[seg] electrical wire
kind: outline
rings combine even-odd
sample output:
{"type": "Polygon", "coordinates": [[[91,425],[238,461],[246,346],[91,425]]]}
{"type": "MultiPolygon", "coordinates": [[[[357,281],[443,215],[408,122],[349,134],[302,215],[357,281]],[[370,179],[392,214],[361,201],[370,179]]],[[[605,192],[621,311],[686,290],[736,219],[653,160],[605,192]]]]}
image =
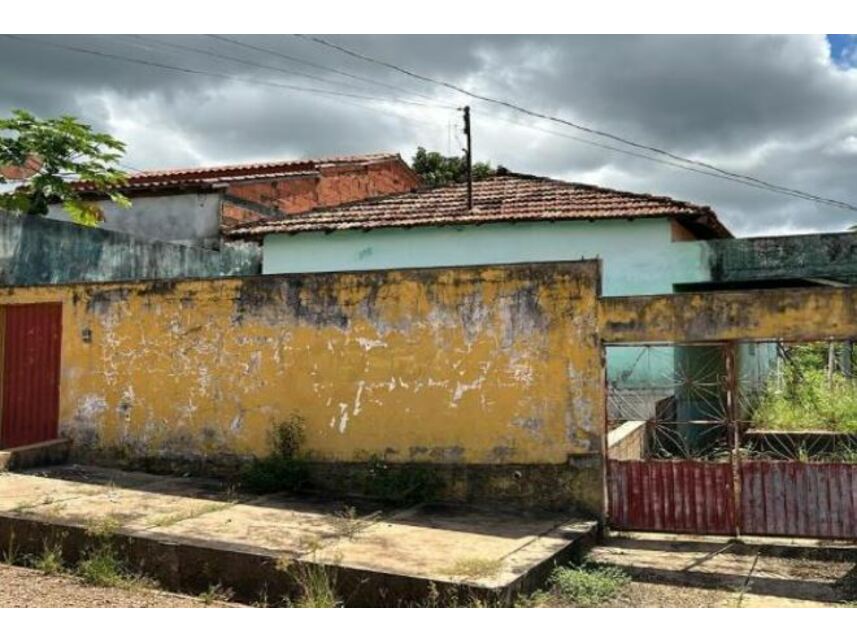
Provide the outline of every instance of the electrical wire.
{"type": "MultiPolygon", "coordinates": [[[[427,100],[434,101],[435,97],[408,89],[403,88],[374,79],[350,73],[291,55],[272,49],[251,44],[221,35],[205,34],[208,38],[238,46],[251,50],[276,56],[290,61],[309,66],[335,74],[402,93],[410,94],[427,100]]],[[[455,109],[454,105],[444,103],[445,107],[455,109]]]]}
{"type": "MultiPolygon", "coordinates": [[[[292,91],[303,92],[327,96],[345,97],[354,99],[378,102],[386,102],[390,99],[385,97],[356,94],[303,86],[280,83],[258,79],[249,79],[233,75],[178,66],[85,48],[46,41],[42,41],[38,44],[73,52],[80,53],[178,72],[224,79],[245,83],[285,89],[292,91]]],[[[440,109],[450,109],[446,107],[413,101],[398,99],[398,102],[421,107],[440,109]]],[[[16,35],[2,34],[3,37],[26,42],[32,42],[30,39],[16,35]]]]}
{"type": "Polygon", "coordinates": [[[857,205],[837,200],[776,184],[747,175],[729,171],[709,163],[688,158],[657,147],[646,145],[606,131],[588,127],[566,119],[538,112],[506,100],[478,94],[452,83],[429,77],[412,71],[400,66],[350,49],[317,36],[295,34],[293,36],[328,47],[348,56],[393,70],[416,79],[443,87],[478,100],[508,108],[531,117],[554,122],[597,136],[610,139],[625,145],[667,157],[677,162],[695,166],[739,182],[752,183],[764,188],[794,197],[849,210],[857,211],[857,205]]]}
{"type": "Polygon", "coordinates": [[[726,181],[736,182],[754,188],[783,194],[787,196],[798,196],[786,188],[781,189],[768,188],[753,182],[729,177],[702,169],[685,165],[675,162],[650,156],[642,153],[629,150],[549,129],[494,115],[487,115],[486,118],[510,124],[519,127],[553,135],[590,146],[646,160],[655,163],[680,169],[726,181]]]}
{"type": "MultiPolygon", "coordinates": [[[[275,71],[282,74],[299,76],[319,82],[361,91],[365,88],[353,84],[332,80],[315,75],[288,68],[273,66],[237,57],[183,44],[170,42],[151,36],[132,35],[131,37],[143,41],[138,45],[149,51],[157,51],[157,49],[146,44],[147,41],[178,50],[196,53],[223,60],[231,61],[248,66],[261,69],[275,71]]],[[[411,105],[415,103],[395,97],[389,97],[388,101],[411,105]]],[[[448,107],[439,103],[433,103],[439,107],[448,107]]]]}

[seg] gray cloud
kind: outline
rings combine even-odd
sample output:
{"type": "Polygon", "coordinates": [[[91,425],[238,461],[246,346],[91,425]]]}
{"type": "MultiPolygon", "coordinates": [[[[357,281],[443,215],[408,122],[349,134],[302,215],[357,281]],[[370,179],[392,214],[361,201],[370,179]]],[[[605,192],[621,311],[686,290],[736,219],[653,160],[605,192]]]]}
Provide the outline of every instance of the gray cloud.
{"type": "MultiPolygon", "coordinates": [[[[657,36],[650,37],[432,36],[342,36],[337,42],[417,71],[650,144],[799,189],[857,203],[857,69],[834,64],[823,36],[657,36]]],[[[460,147],[459,116],[453,111],[306,94],[251,82],[285,83],[382,97],[397,96],[421,101],[414,91],[444,103],[464,104],[464,97],[343,56],[314,44],[287,36],[238,36],[234,39],[398,86],[400,93],[202,36],[161,36],[162,40],[271,66],[294,69],[342,84],[326,83],[124,36],[51,36],[23,42],[0,37],[0,113],[21,106],[44,116],[72,113],[128,142],[127,163],[139,168],[393,150],[409,156],[418,145],[453,153],[460,147]],[[232,76],[228,79],[172,71],[56,49],[51,42],[232,76]]],[[[857,213],[820,206],[603,150],[526,127],[535,126],[581,137],[575,130],[522,117],[506,110],[472,100],[476,155],[512,169],[640,191],[666,194],[712,205],[737,234],[842,229],[857,221],[857,213]]]]}

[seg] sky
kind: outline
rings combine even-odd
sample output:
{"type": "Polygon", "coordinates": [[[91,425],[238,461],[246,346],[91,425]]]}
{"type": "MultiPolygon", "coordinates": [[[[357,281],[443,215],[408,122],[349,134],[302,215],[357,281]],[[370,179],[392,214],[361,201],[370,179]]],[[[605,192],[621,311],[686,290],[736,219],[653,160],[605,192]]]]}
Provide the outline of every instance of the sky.
{"type": "MultiPolygon", "coordinates": [[[[603,148],[592,143],[640,150],[471,98],[295,36],[92,36],[0,37],[0,115],[21,107],[45,118],[69,113],[126,142],[125,166],[135,170],[393,151],[409,160],[418,146],[457,155],[463,143],[459,106],[472,105],[474,157],[516,171],[646,193],[661,194],[712,206],[726,225],[738,236],[844,230],[857,222],[857,213],[763,190],[603,148]]],[[[461,87],[765,181],[857,205],[857,35],[756,36],[329,36],[323,38],[351,49],[461,87]]]]}

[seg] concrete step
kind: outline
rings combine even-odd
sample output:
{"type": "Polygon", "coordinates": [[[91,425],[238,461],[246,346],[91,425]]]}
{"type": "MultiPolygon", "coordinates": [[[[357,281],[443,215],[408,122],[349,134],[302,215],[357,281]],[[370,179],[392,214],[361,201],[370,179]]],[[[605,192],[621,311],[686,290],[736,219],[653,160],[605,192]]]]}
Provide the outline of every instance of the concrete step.
{"type": "Polygon", "coordinates": [[[0,450],[0,471],[11,471],[66,463],[69,456],[71,441],[67,439],[57,439],[29,445],[0,450]]]}

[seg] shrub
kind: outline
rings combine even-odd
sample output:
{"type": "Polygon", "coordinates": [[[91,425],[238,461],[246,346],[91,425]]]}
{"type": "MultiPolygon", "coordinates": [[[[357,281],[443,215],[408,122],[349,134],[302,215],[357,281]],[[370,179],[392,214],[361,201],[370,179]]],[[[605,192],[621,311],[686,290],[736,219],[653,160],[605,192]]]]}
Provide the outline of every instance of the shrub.
{"type": "Polygon", "coordinates": [[[807,369],[798,374],[789,373],[787,368],[785,383],[781,385],[774,380],[769,383],[752,416],[753,423],[762,429],[779,430],[828,430],[857,433],[857,384],[836,372],[829,377],[822,369],[807,369]]]}

